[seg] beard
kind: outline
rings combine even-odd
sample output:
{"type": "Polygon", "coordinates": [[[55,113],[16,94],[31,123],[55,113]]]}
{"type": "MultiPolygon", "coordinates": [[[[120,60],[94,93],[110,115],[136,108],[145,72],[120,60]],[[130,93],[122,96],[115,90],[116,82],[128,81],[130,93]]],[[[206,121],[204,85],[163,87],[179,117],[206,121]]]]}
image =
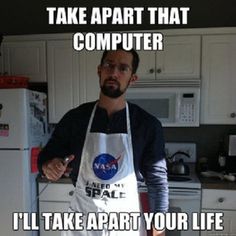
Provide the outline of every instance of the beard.
{"type": "Polygon", "coordinates": [[[117,80],[110,77],[104,81],[103,85],[100,86],[101,90],[104,95],[109,97],[112,98],[117,98],[124,94],[129,85],[130,81],[128,83],[126,87],[122,90],[121,90],[119,81],[117,81],[117,80]],[[109,82],[115,83],[113,84],[109,84],[109,82]]]}

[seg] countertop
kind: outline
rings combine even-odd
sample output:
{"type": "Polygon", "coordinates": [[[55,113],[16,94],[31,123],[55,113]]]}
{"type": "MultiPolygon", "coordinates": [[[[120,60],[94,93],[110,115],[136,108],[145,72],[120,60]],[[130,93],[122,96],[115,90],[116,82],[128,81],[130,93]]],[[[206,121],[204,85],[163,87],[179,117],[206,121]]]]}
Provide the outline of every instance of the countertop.
{"type": "MultiPolygon", "coordinates": [[[[200,180],[202,188],[203,189],[219,189],[226,190],[236,190],[236,182],[231,182],[226,180],[222,180],[218,178],[214,177],[209,177],[211,178],[206,177],[198,176],[200,180]]],[[[54,183],[63,183],[72,184],[72,182],[70,178],[62,178],[57,181],[53,182],[54,183]]],[[[43,178],[39,176],[38,175],[37,180],[38,182],[42,183],[46,183],[49,181],[45,178],[43,178]]]]}
{"type": "MultiPolygon", "coordinates": [[[[72,180],[70,178],[64,177],[62,179],[61,177],[58,181],[54,181],[51,183],[61,183],[72,184],[72,180]]],[[[37,182],[40,183],[48,183],[48,179],[44,178],[40,176],[37,177],[37,182]]]]}
{"type": "Polygon", "coordinates": [[[236,190],[236,181],[233,182],[225,180],[221,180],[220,178],[214,177],[205,177],[199,176],[199,177],[201,184],[202,189],[214,189],[231,190],[236,190]]]}

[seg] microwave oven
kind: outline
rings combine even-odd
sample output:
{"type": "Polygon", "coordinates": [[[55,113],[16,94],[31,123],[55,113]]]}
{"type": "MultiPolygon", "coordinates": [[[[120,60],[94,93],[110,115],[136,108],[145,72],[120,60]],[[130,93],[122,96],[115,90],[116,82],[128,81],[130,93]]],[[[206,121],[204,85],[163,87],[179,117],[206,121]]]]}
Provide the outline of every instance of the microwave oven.
{"type": "Polygon", "coordinates": [[[190,127],[199,126],[200,99],[200,87],[162,87],[146,88],[148,87],[140,88],[134,88],[130,87],[127,91],[126,96],[127,101],[138,105],[161,121],[162,125],[165,127],[190,127]]]}

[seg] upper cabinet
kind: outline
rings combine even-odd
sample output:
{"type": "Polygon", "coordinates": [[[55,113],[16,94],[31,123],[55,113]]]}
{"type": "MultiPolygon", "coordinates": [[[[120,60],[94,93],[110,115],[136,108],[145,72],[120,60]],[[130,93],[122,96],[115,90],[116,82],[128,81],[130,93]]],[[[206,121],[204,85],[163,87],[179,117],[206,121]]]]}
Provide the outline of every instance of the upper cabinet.
{"type": "Polygon", "coordinates": [[[236,81],[235,77],[236,73],[236,35],[215,35],[213,36],[203,36],[202,70],[201,107],[201,124],[236,124],[236,81]]]}
{"type": "Polygon", "coordinates": [[[94,52],[85,53],[87,54],[83,55],[83,60],[85,63],[84,67],[83,67],[85,71],[83,81],[84,84],[85,98],[84,102],[88,102],[97,100],[99,96],[100,89],[99,84],[99,77],[97,73],[97,68],[100,63],[100,62],[102,55],[102,51],[92,51],[94,52]]]}
{"type": "Polygon", "coordinates": [[[29,78],[31,82],[46,82],[46,41],[23,41],[21,42],[7,42],[2,44],[2,50],[1,48],[2,56],[2,68],[1,72],[5,75],[9,75],[24,76],[29,78]]]}
{"type": "Polygon", "coordinates": [[[49,123],[57,123],[67,111],[77,106],[81,103],[82,95],[80,92],[80,58],[79,54],[72,48],[72,44],[71,40],[51,40],[53,41],[48,41],[47,46],[48,84],[49,110],[49,123]]]}
{"type": "Polygon", "coordinates": [[[93,101],[98,99],[99,91],[99,78],[97,74],[97,67],[100,63],[100,60],[102,53],[97,51],[87,53],[86,51],[78,52],[73,49],[72,42],[69,38],[68,40],[51,40],[47,42],[48,87],[49,109],[49,123],[58,123],[65,113],[71,109],[76,107],[85,102],[93,101]]]}
{"type": "Polygon", "coordinates": [[[150,81],[157,81],[157,83],[159,79],[174,79],[178,80],[189,79],[200,79],[200,63],[201,39],[200,35],[198,36],[164,36],[164,51],[139,51],[140,59],[140,65],[137,73],[141,82],[150,81]]]}

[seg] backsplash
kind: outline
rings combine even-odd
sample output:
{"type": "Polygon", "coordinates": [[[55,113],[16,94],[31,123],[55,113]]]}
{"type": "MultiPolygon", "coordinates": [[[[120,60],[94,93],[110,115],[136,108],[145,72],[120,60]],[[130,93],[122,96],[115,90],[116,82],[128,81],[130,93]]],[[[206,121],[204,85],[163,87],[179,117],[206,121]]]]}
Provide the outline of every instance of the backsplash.
{"type": "Polygon", "coordinates": [[[197,158],[202,157],[207,157],[209,161],[209,166],[214,168],[216,166],[218,154],[219,146],[219,142],[222,137],[230,133],[235,133],[236,135],[236,125],[200,125],[200,127],[188,128],[170,128],[165,127],[164,130],[165,141],[168,142],[192,142],[196,143],[197,147],[197,158]]]}

